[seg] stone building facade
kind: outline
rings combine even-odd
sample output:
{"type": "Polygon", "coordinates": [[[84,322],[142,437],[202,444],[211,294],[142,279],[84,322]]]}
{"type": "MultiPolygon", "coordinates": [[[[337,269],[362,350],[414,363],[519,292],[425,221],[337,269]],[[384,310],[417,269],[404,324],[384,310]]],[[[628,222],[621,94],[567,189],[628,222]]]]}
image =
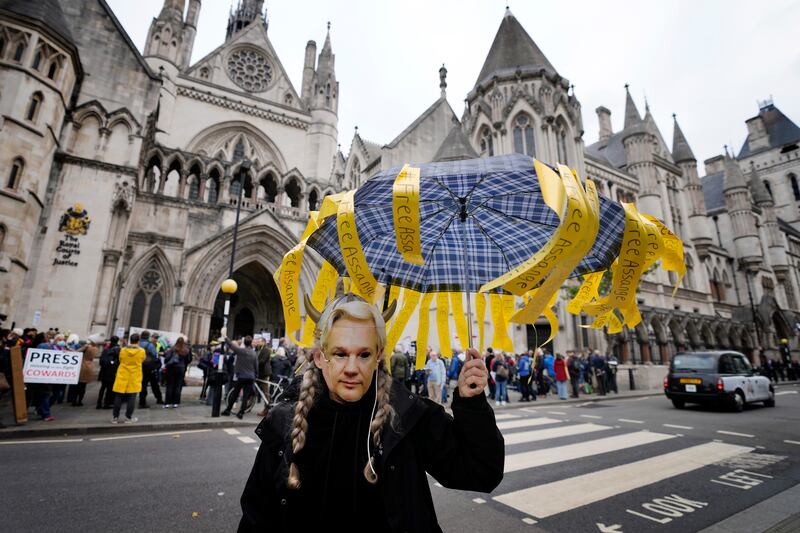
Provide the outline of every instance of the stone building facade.
{"type": "MultiPolygon", "coordinates": [[[[151,25],[143,53],[138,51],[104,0],[0,0],[0,273],[0,311],[7,324],[54,326],[84,334],[138,326],[186,333],[193,342],[204,342],[221,327],[222,305],[218,286],[228,275],[237,203],[242,210],[233,275],[241,287],[231,303],[233,332],[284,334],[281,308],[272,275],[325,195],[358,186],[377,171],[400,165],[521,152],[551,163],[563,161],[597,182],[601,193],[616,200],[635,200],[643,211],[665,220],[685,241],[688,271],[673,300],[670,276],[656,270],[643,282],[639,298],[645,320],[635,330],[611,337],[579,326],[587,319],[568,315],[559,303],[560,330],[554,348],[608,347],[634,362],[662,361],[677,349],[699,347],[775,348],[780,337],[795,339],[800,244],[799,129],[769,102],[748,122],[748,138],[740,152],[709,159],[702,179],[688,141],[675,121],[672,146],[668,146],[646,105],[644,118],[627,92],[623,128],[614,132],[609,109],[598,107],[599,141],[585,146],[581,105],[567,79],[560,75],[511,12],[507,11],[459,118],[448,102],[445,66],[439,71],[440,97],[390,143],[374,143],[355,130],[346,157],[338,148],[338,84],[329,28],[320,50],[313,40],[307,43],[300,90],[295,89],[270,41],[264,0],[244,0],[231,12],[224,43],[199,61],[191,62],[201,0],[166,0],[151,25]]],[[[516,349],[521,350],[548,332],[545,324],[511,327],[516,349]]],[[[300,289],[311,290],[316,259],[308,253],[300,289]]],[[[413,321],[402,340],[412,337],[413,321]]]]}

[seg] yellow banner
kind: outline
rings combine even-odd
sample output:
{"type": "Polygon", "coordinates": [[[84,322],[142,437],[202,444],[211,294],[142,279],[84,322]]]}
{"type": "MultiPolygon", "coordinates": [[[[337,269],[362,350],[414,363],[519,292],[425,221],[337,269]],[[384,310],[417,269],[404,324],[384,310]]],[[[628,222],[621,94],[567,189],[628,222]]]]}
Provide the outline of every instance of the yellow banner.
{"type": "Polygon", "coordinates": [[[402,306],[396,318],[393,322],[387,334],[387,343],[385,349],[385,353],[387,368],[390,368],[390,359],[393,351],[397,343],[413,312],[416,308],[421,296],[419,292],[408,289],[404,289],[402,306]]]}
{"type": "Polygon", "coordinates": [[[424,368],[429,334],[430,310],[430,304],[433,297],[433,293],[425,293],[422,298],[418,315],[419,319],[419,325],[416,342],[416,353],[415,368],[418,370],[424,368]]]}
{"type": "Polygon", "coordinates": [[[494,348],[509,352],[513,352],[513,344],[508,334],[508,325],[505,319],[503,309],[503,302],[500,294],[494,293],[489,293],[489,300],[490,308],[494,329],[494,333],[491,345],[494,348]]]}
{"type": "Polygon", "coordinates": [[[478,327],[479,341],[479,352],[483,354],[485,343],[485,322],[486,304],[485,295],[479,292],[474,294],[476,305],[476,318],[478,327]]]}
{"type": "Polygon", "coordinates": [[[558,332],[559,322],[556,314],[553,309],[556,303],[558,293],[557,292],[552,295],[552,298],[541,314],[548,320],[551,332],[550,335],[540,346],[546,344],[552,340],[558,332]]]}
{"type": "Polygon", "coordinates": [[[343,276],[342,279],[343,292],[346,293],[350,293],[351,291],[351,282],[349,276],[343,276]]]}
{"type": "MultiPolygon", "coordinates": [[[[594,183],[587,179],[585,191],[576,175],[562,164],[559,169],[565,188],[567,199],[566,216],[551,240],[560,243],[553,247],[551,254],[542,258],[540,265],[547,265],[543,267],[534,267],[534,271],[541,268],[540,273],[546,268],[547,277],[523,308],[512,317],[512,321],[532,324],[537,320],[552,297],[560,288],[587,253],[591,250],[599,230],[599,201],[594,183]]],[[[517,287],[522,288],[524,284],[517,287]]]]}
{"type": "Polygon", "coordinates": [[[449,294],[450,304],[456,328],[456,330],[461,346],[464,351],[470,346],[469,341],[467,321],[463,308],[462,293],[458,292],[450,292],[449,294]]]}
{"type": "Polygon", "coordinates": [[[665,270],[676,272],[678,278],[672,293],[673,297],[674,296],[686,272],[686,268],[683,244],[680,238],[674,234],[659,220],[654,217],[647,215],[641,215],[646,219],[654,224],[658,227],[663,242],[664,250],[662,257],[662,265],[665,270]]]}
{"type": "Polygon", "coordinates": [[[584,275],[584,279],[575,297],[567,304],[566,308],[567,312],[575,315],[579,315],[584,305],[599,297],[598,292],[599,286],[605,271],[601,271],[584,275]]]}
{"type": "Polygon", "coordinates": [[[393,208],[393,216],[397,248],[406,262],[421,265],[425,263],[421,253],[420,218],[419,207],[420,181],[420,169],[406,164],[395,179],[392,192],[393,208]]]}
{"type": "Polygon", "coordinates": [[[439,291],[436,295],[436,302],[437,308],[436,313],[437,329],[440,347],[440,351],[441,355],[448,358],[452,356],[451,342],[449,336],[449,316],[448,293],[439,291]]]}
{"type": "Polygon", "coordinates": [[[375,303],[377,281],[370,271],[358,234],[354,209],[354,197],[355,191],[347,191],[341,199],[337,211],[337,228],[340,247],[344,262],[351,281],[352,292],[362,297],[370,303],[375,303]]]}
{"type": "MultiPolygon", "coordinates": [[[[322,311],[327,301],[333,297],[335,293],[336,284],[338,279],[338,273],[334,267],[325,260],[317,278],[316,283],[311,296],[312,303],[316,309],[322,311]]],[[[307,347],[312,345],[314,341],[314,331],[317,324],[307,314],[300,346],[307,347]]]]}
{"type": "MultiPolygon", "coordinates": [[[[399,299],[400,297],[400,291],[401,287],[392,285],[389,289],[389,296],[388,300],[387,305],[391,305],[392,301],[398,301],[398,305],[400,305],[399,299]]],[[[392,322],[396,316],[396,314],[386,325],[388,330],[392,322]]],[[[382,304],[382,300],[378,303],[382,304]]]]}

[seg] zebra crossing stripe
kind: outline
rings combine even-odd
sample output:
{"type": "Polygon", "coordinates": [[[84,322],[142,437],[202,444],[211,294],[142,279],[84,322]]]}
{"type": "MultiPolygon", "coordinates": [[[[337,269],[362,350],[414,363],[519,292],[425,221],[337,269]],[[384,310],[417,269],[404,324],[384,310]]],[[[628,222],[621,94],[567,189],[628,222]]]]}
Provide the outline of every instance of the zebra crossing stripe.
{"type": "Polygon", "coordinates": [[[549,428],[536,430],[513,433],[504,435],[505,445],[507,446],[517,444],[533,442],[568,436],[577,435],[612,429],[608,426],[589,423],[561,427],[549,428]]]}
{"type": "Polygon", "coordinates": [[[552,424],[556,423],[560,423],[563,421],[556,419],[543,417],[541,418],[534,418],[513,420],[497,423],[497,427],[501,430],[535,426],[552,424]]]}
{"type": "Polygon", "coordinates": [[[603,438],[585,442],[509,455],[505,459],[505,473],[562,462],[616,451],[671,439],[675,435],[652,432],[640,431],[632,433],[603,438]]]}
{"type": "Polygon", "coordinates": [[[722,443],[712,442],[626,464],[542,485],[527,488],[494,497],[493,499],[525,514],[534,516],[541,519],[603,500],[616,495],[636,489],[702,468],[713,463],[753,450],[755,448],[722,443]]]}
{"type": "Polygon", "coordinates": [[[505,413],[501,414],[495,414],[495,420],[501,420],[514,419],[519,418],[517,415],[508,413],[505,413]]]}

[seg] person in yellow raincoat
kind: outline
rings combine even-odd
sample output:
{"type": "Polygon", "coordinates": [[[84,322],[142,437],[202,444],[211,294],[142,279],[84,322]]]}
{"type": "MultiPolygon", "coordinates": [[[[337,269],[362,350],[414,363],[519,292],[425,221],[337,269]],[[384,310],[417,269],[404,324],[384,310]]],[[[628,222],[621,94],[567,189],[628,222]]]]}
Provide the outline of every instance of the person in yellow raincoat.
{"type": "Polygon", "coordinates": [[[142,379],[143,375],[142,366],[146,356],[144,349],[138,345],[139,339],[139,334],[131,334],[129,344],[122,349],[119,354],[119,365],[113,387],[113,392],[115,393],[112,424],[119,424],[119,415],[123,399],[126,399],[126,416],[125,423],[133,423],[138,420],[133,416],[137,394],[141,391],[142,379]]]}

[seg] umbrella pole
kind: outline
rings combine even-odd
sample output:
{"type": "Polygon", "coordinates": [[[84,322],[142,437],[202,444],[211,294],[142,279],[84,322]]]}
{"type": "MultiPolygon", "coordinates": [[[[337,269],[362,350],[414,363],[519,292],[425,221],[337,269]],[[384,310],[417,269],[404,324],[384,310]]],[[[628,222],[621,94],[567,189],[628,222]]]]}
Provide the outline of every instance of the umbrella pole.
{"type": "Polygon", "coordinates": [[[464,348],[473,348],[473,335],[471,302],[470,289],[470,276],[469,263],[467,251],[467,240],[466,223],[467,217],[466,202],[466,198],[459,199],[461,205],[460,212],[461,229],[463,246],[464,247],[462,257],[464,271],[466,291],[467,309],[468,346],[464,348]]]}

